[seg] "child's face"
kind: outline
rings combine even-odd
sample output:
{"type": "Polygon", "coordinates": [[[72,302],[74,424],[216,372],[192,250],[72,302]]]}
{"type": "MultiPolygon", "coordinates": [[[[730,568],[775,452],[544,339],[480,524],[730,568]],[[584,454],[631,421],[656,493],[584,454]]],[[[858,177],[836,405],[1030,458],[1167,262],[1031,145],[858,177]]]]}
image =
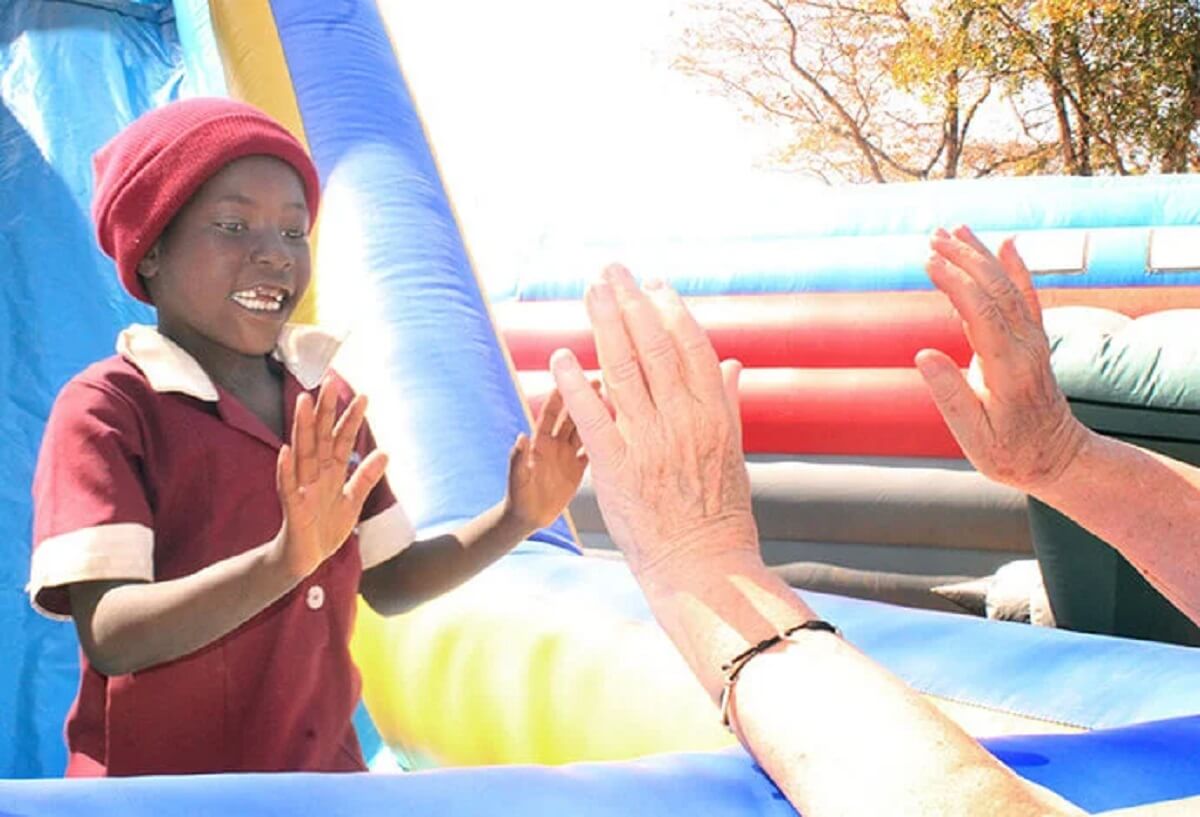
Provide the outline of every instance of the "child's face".
{"type": "Polygon", "coordinates": [[[311,276],[308,228],[309,217],[301,179],[289,164],[270,156],[251,156],[231,162],[206,182],[177,215],[139,268],[158,313],[160,328],[186,347],[214,344],[244,355],[262,355],[274,349],[280,330],[307,287],[311,276]]]}

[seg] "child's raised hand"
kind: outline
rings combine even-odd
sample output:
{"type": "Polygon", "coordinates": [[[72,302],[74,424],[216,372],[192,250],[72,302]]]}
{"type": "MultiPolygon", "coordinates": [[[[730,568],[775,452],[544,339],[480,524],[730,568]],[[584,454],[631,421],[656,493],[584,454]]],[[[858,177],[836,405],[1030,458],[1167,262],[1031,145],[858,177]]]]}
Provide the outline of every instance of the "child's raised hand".
{"type": "Polygon", "coordinates": [[[532,531],[552,523],[575,495],[588,461],[581,449],[581,442],[573,420],[565,409],[561,394],[555,389],[545,401],[535,424],[531,438],[523,434],[519,436],[511,454],[507,503],[509,512],[532,531]]]}
{"type": "Polygon", "coordinates": [[[308,393],[300,394],[295,408],[290,444],[281,448],[277,462],[277,486],[284,513],[284,523],[279,541],[284,568],[295,578],[304,578],[342,546],[356,524],[366,498],[384,474],[388,457],[376,449],[347,477],[349,460],[365,415],[366,397],[357,395],[340,417],[336,418],[336,389],[326,382],[320,389],[316,404],[308,393]]]}

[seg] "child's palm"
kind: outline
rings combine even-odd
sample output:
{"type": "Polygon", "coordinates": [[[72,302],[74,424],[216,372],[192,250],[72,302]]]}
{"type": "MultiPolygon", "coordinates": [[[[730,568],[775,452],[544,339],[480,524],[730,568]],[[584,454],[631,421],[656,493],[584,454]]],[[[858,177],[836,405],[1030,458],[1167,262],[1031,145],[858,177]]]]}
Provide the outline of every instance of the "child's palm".
{"type": "Polygon", "coordinates": [[[283,544],[284,562],[289,572],[298,577],[306,576],[342,546],[356,524],[367,496],[382,477],[386,466],[386,455],[375,450],[347,477],[349,459],[364,417],[366,401],[363,396],[357,396],[335,424],[336,398],[333,386],[322,387],[315,407],[310,395],[303,393],[297,401],[290,444],[281,449],[277,466],[277,485],[285,517],[283,544]]]}
{"type": "Polygon", "coordinates": [[[573,421],[564,411],[561,395],[556,390],[546,399],[535,425],[532,440],[521,435],[514,447],[510,461],[509,482],[509,500],[515,513],[532,527],[540,528],[552,523],[575,495],[587,464],[586,456],[580,453],[581,443],[573,421]]]}

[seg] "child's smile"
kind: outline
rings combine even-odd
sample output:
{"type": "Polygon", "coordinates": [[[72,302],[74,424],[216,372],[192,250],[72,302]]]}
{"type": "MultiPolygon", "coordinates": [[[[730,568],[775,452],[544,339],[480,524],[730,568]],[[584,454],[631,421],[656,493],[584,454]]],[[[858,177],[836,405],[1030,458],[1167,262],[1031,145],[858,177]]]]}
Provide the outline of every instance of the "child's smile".
{"type": "Polygon", "coordinates": [[[283,310],[285,305],[291,297],[292,293],[286,288],[269,285],[258,285],[253,287],[235,292],[230,295],[230,299],[247,310],[267,316],[284,314],[283,310]]]}
{"type": "Polygon", "coordinates": [[[208,367],[227,355],[260,356],[273,350],[283,323],[289,318],[310,281],[309,218],[301,179],[292,167],[281,160],[266,156],[250,156],[233,161],[210,178],[181,209],[139,269],[158,312],[160,330],[208,367]]]}

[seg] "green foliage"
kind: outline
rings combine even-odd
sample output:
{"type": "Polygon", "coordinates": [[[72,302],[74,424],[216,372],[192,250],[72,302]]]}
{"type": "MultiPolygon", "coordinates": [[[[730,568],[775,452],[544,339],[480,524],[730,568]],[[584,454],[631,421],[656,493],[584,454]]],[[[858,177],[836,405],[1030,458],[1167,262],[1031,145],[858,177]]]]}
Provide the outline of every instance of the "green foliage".
{"type": "Polygon", "coordinates": [[[698,18],[685,37],[685,51],[676,64],[740,102],[748,114],[786,125],[793,136],[778,158],[828,179],[884,181],[993,174],[1181,172],[1200,168],[1200,0],[717,0],[698,7],[698,18]]]}

